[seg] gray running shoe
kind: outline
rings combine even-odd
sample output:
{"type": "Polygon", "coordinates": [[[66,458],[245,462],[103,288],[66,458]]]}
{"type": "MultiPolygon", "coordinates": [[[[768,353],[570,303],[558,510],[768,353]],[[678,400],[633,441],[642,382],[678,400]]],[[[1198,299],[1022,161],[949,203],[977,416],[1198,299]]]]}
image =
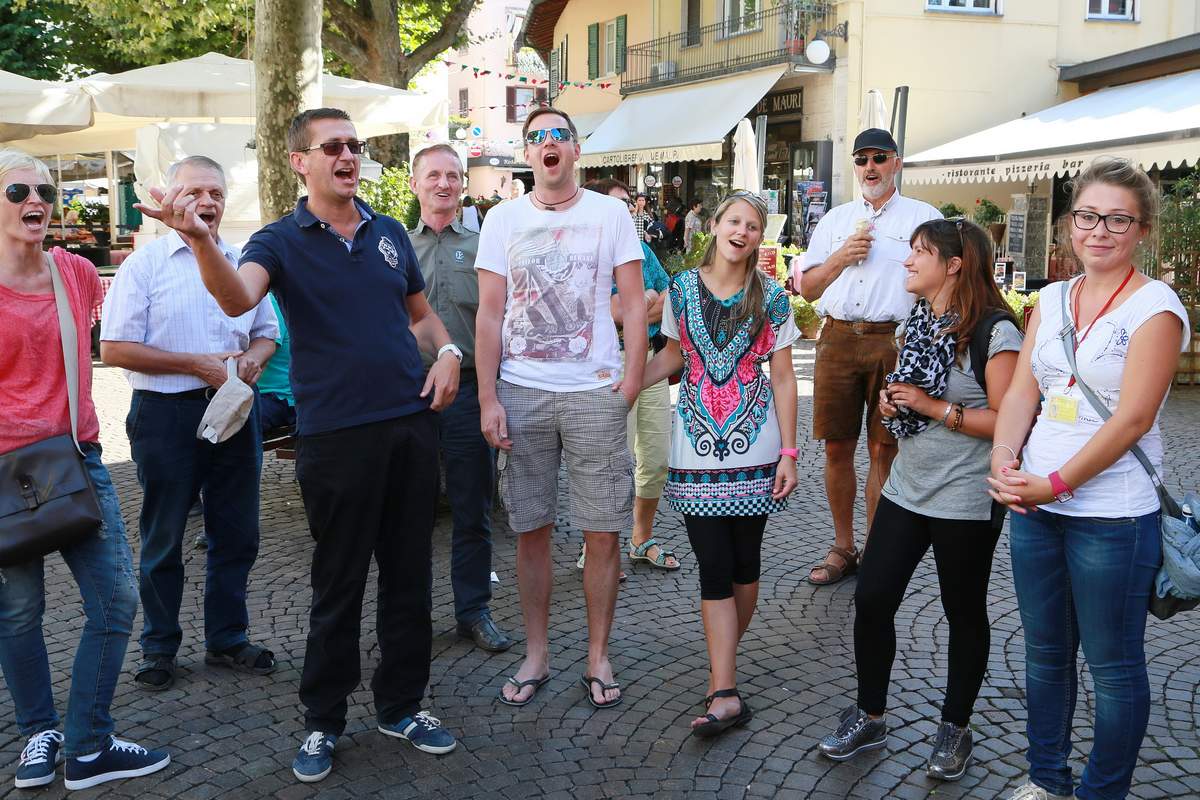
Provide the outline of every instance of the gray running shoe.
{"type": "Polygon", "coordinates": [[[939,726],[933,750],[927,763],[927,777],[945,781],[955,781],[962,777],[971,759],[973,743],[972,733],[969,728],[961,727],[943,720],[939,726]]]}
{"type": "Polygon", "coordinates": [[[863,711],[852,704],[841,714],[839,726],[834,733],[823,738],[819,745],[820,753],[835,761],[845,761],[863,751],[886,746],[887,726],[882,718],[873,720],[863,711]]]}
{"type": "Polygon", "coordinates": [[[1074,794],[1064,795],[1054,794],[1030,781],[1017,788],[1008,800],[1073,800],[1074,794]]]}

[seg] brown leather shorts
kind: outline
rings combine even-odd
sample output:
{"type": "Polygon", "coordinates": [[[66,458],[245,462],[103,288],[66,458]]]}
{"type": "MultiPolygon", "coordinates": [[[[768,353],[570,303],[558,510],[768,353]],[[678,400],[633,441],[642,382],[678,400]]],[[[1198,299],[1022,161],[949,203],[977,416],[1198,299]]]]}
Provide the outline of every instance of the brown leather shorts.
{"type": "Polygon", "coordinates": [[[814,375],[813,438],[818,439],[857,439],[861,432],[864,406],[867,411],[867,434],[870,441],[889,444],[895,444],[895,438],[883,427],[878,407],[879,393],[885,387],[885,375],[894,369],[897,357],[895,334],[898,323],[847,322],[826,317],[817,342],[814,375]]]}

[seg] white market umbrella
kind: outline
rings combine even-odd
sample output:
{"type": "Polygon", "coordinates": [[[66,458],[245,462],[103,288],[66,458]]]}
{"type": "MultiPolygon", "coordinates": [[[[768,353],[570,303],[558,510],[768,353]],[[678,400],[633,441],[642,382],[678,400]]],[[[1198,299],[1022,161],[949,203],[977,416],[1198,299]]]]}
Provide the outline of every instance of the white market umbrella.
{"type": "Polygon", "coordinates": [[[758,165],[756,141],[753,127],[748,119],[744,118],[738,123],[734,136],[734,155],[732,183],[732,188],[745,190],[757,194],[761,191],[761,186],[758,165]]]}
{"type": "Polygon", "coordinates": [[[860,110],[860,131],[872,128],[876,128],[886,130],[890,130],[890,121],[885,100],[881,91],[876,89],[871,89],[866,94],[860,110]]]}
{"type": "MultiPolygon", "coordinates": [[[[87,95],[95,114],[94,125],[88,129],[55,136],[39,136],[15,143],[18,147],[36,155],[135,149],[137,129],[153,123],[217,123],[255,125],[254,68],[252,61],[211,53],[195,58],[137,69],[113,75],[98,74],[74,83],[87,95]]],[[[326,74],[322,75],[322,105],[342,108],[352,117],[359,135],[365,138],[446,126],[449,112],[444,98],[326,74]]]]}
{"type": "Polygon", "coordinates": [[[0,70],[0,142],[31,137],[38,134],[67,132],[88,127],[92,122],[92,111],[90,99],[71,85],[38,80],[0,70]]]}

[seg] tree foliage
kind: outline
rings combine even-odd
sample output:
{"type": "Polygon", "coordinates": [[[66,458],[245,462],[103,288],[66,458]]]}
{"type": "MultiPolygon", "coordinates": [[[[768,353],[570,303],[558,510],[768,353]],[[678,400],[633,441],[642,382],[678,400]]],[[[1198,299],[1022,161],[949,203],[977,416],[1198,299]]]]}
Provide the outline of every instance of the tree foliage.
{"type": "Polygon", "coordinates": [[[16,6],[12,0],[0,0],[0,69],[28,77],[49,80],[56,79],[62,74],[65,62],[64,48],[52,38],[43,34],[44,28],[37,13],[31,9],[16,6]]]}

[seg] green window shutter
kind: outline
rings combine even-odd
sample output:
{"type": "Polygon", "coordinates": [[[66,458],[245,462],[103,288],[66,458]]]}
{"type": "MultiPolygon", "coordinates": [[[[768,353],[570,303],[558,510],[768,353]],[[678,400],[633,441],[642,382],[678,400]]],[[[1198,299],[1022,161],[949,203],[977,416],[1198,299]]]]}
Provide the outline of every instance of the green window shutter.
{"type": "Polygon", "coordinates": [[[593,80],[597,78],[599,74],[599,23],[592,23],[588,28],[588,79],[593,80]]]}
{"type": "Polygon", "coordinates": [[[626,68],[626,43],[627,15],[622,15],[616,18],[616,67],[614,71],[619,74],[624,72],[626,68]]]}

